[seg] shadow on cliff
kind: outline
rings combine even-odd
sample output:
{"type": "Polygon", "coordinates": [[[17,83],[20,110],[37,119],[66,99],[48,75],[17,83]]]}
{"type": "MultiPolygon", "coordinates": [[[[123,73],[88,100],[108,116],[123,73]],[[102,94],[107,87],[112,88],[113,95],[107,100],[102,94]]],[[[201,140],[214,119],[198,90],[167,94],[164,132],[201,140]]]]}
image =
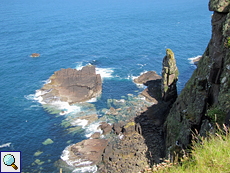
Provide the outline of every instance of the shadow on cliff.
{"type": "Polygon", "coordinates": [[[150,107],[148,107],[146,111],[141,113],[141,114],[134,119],[136,126],[135,125],[135,130],[144,137],[145,141],[146,144],[148,148],[146,152],[146,156],[148,159],[150,164],[152,165],[155,163],[159,163],[161,158],[165,157],[165,144],[163,130],[163,126],[172,104],[172,102],[167,102],[159,101],[158,99],[158,103],[153,105],[150,107]]]}

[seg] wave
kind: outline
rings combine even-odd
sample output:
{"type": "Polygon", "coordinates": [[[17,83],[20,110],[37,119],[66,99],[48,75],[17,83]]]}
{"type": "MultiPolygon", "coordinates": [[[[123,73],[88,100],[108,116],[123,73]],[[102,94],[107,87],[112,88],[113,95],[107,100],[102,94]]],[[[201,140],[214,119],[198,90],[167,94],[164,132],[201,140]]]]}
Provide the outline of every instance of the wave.
{"type": "Polygon", "coordinates": [[[74,167],[83,165],[82,166],[84,167],[76,168],[72,171],[75,173],[76,172],[91,172],[95,173],[97,172],[97,168],[96,165],[91,166],[89,165],[93,162],[85,160],[80,160],[82,159],[72,161],[71,158],[69,148],[75,144],[71,145],[70,145],[66,147],[63,151],[61,156],[60,157],[62,160],[66,162],[69,166],[74,167]]]}
{"type": "Polygon", "coordinates": [[[112,74],[114,72],[112,68],[96,68],[96,73],[101,75],[102,78],[112,78],[113,77],[112,74]]]}
{"type": "Polygon", "coordinates": [[[90,172],[95,173],[97,172],[97,166],[95,165],[93,166],[84,167],[80,168],[76,168],[73,172],[73,173],[80,172],[84,172],[82,173],[86,172],[90,172]]]}
{"type": "Polygon", "coordinates": [[[93,134],[96,132],[99,132],[101,135],[103,131],[99,128],[98,127],[100,126],[100,122],[94,122],[96,123],[92,123],[86,128],[85,132],[85,136],[88,138],[93,134]]]}
{"type": "Polygon", "coordinates": [[[97,102],[97,97],[93,97],[95,98],[92,98],[89,100],[85,102],[91,103],[94,102],[97,102]]]}
{"type": "MultiPolygon", "coordinates": [[[[102,78],[112,78],[113,77],[112,74],[114,72],[113,68],[97,68],[96,66],[96,74],[100,74],[102,78]]],[[[77,66],[76,65],[75,69],[80,70],[84,67],[82,62],[79,62],[77,66]]],[[[89,64],[85,64],[87,65],[91,65],[91,63],[87,63],[89,64]]]]}
{"type": "Polygon", "coordinates": [[[190,64],[194,64],[194,61],[192,60],[194,60],[202,56],[203,55],[198,55],[198,56],[190,58],[187,59],[190,61],[190,64]]]}
{"type": "Polygon", "coordinates": [[[10,147],[11,143],[8,143],[0,145],[0,148],[10,147]]]}
{"type": "MultiPolygon", "coordinates": [[[[28,100],[33,100],[38,102],[44,106],[45,104],[48,109],[52,107],[56,110],[56,114],[58,112],[60,112],[60,115],[65,115],[71,113],[76,113],[81,111],[81,110],[80,106],[75,105],[71,105],[67,102],[65,102],[58,100],[48,104],[45,102],[43,102],[42,94],[43,95],[51,91],[46,91],[36,90],[36,93],[34,94],[30,94],[26,96],[23,96],[28,100]]],[[[34,107],[41,107],[38,105],[31,105],[30,108],[26,108],[29,110],[34,107]]]]}
{"type": "Polygon", "coordinates": [[[88,121],[89,120],[83,119],[78,119],[75,121],[70,123],[74,126],[79,125],[77,126],[82,126],[83,130],[85,127],[86,125],[87,127],[88,121]]]}

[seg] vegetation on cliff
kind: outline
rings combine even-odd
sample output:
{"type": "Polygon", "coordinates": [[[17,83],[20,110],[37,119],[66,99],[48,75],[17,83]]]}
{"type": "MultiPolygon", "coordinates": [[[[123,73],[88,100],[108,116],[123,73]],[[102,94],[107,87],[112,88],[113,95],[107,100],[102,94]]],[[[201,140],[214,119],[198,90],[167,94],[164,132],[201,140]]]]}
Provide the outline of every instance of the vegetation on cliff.
{"type": "Polygon", "coordinates": [[[210,128],[215,126],[214,122],[216,121],[220,124],[224,123],[230,125],[230,72],[230,15],[229,11],[230,7],[230,2],[228,1],[210,0],[209,5],[209,9],[214,12],[212,16],[212,37],[204,53],[198,63],[198,66],[173,105],[164,124],[164,129],[166,145],[166,155],[175,152],[175,148],[186,149],[190,145],[192,138],[192,134],[196,128],[200,136],[206,136],[206,132],[210,130],[210,128]]]}
{"type": "Polygon", "coordinates": [[[173,163],[168,160],[165,160],[161,163],[152,167],[154,168],[146,168],[144,172],[157,172],[161,173],[162,172],[172,173],[179,172],[177,173],[188,172],[201,173],[203,172],[208,173],[225,172],[229,172],[230,168],[230,153],[229,146],[230,148],[229,128],[224,127],[223,131],[219,128],[217,133],[213,134],[209,133],[208,138],[206,138],[199,136],[194,137],[193,143],[193,149],[190,155],[184,154],[180,159],[176,158],[173,163]]]}

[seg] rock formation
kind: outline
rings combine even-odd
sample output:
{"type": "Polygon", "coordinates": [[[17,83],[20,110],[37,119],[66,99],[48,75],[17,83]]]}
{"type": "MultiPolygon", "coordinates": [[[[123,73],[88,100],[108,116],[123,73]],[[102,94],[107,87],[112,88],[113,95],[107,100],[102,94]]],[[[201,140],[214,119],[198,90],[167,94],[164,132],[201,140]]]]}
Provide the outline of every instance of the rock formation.
{"type": "Polygon", "coordinates": [[[69,159],[74,165],[76,167],[88,166],[98,164],[102,159],[102,154],[108,143],[108,140],[104,139],[87,139],[73,145],[69,148],[69,159]]]}
{"type": "Polygon", "coordinates": [[[162,97],[164,101],[168,101],[177,97],[177,88],[176,84],[178,79],[179,72],[177,68],[175,59],[174,54],[171,50],[172,49],[166,49],[166,55],[163,60],[162,78],[161,87],[162,93],[162,97]]]}
{"type": "Polygon", "coordinates": [[[157,104],[159,99],[161,99],[159,94],[160,94],[161,90],[160,92],[161,80],[161,76],[160,76],[154,71],[148,71],[137,78],[133,81],[138,84],[143,84],[147,86],[147,87],[140,95],[144,96],[145,97],[147,101],[152,102],[155,104],[157,104]]]}
{"type": "Polygon", "coordinates": [[[192,60],[193,63],[195,63],[193,64],[197,66],[199,61],[200,60],[202,56],[200,56],[192,60]]]}
{"type": "Polygon", "coordinates": [[[38,53],[32,53],[31,57],[39,57],[41,55],[38,53]]]}
{"type": "Polygon", "coordinates": [[[175,147],[186,148],[191,141],[191,133],[195,128],[201,135],[208,131],[211,125],[215,125],[213,116],[216,114],[218,123],[221,124],[225,122],[223,121],[229,122],[228,117],[230,109],[230,12],[229,14],[230,5],[230,1],[210,0],[209,5],[209,9],[214,12],[212,19],[212,37],[201,59],[199,60],[198,65],[192,76],[186,84],[170,111],[164,126],[165,137],[166,141],[166,151],[170,151],[173,152],[175,147]]]}
{"type": "Polygon", "coordinates": [[[157,80],[157,79],[161,79],[161,75],[160,77],[155,71],[149,71],[145,73],[138,77],[134,79],[134,82],[138,84],[142,84],[146,85],[148,81],[157,80]]]}
{"type": "Polygon", "coordinates": [[[73,103],[86,101],[100,94],[102,90],[102,83],[100,74],[96,74],[95,69],[95,67],[91,65],[82,68],[82,70],[70,69],[72,68],[64,69],[59,70],[61,71],[56,71],[49,79],[50,82],[44,85],[40,90],[42,94],[41,95],[43,99],[42,101],[46,103],[51,103],[58,100],[65,101],[71,104],[73,103]]]}

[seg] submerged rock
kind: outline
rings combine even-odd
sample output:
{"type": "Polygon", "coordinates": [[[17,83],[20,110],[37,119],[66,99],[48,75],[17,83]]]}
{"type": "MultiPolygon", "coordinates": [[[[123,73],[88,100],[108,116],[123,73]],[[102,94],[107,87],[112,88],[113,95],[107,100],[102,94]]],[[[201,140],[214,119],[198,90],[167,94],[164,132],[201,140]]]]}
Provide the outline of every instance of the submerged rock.
{"type": "Polygon", "coordinates": [[[33,156],[38,156],[42,154],[43,152],[44,151],[39,151],[39,150],[33,154],[35,155],[33,156]]]}
{"type": "Polygon", "coordinates": [[[102,88],[102,83],[100,74],[96,74],[95,67],[95,66],[90,65],[82,68],[82,70],[70,69],[72,68],[64,69],[59,70],[61,71],[56,71],[49,79],[50,82],[46,84],[42,87],[40,91],[41,91],[42,102],[48,103],[52,103],[54,101],[64,101],[69,103],[69,104],[86,101],[101,94],[102,88]]]}
{"type": "Polygon", "coordinates": [[[98,121],[98,117],[97,114],[89,114],[91,115],[86,115],[79,117],[77,117],[70,120],[72,121],[71,124],[74,125],[79,123],[78,120],[84,120],[88,122],[84,125],[86,126],[96,121],[97,119],[98,121]],[[77,123],[74,123],[75,122],[77,123]]]}
{"type": "Polygon", "coordinates": [[[49,138],[45,140],[42,144],[44,145],[48,145],[53,143],[53,141],[49,138]]]}

